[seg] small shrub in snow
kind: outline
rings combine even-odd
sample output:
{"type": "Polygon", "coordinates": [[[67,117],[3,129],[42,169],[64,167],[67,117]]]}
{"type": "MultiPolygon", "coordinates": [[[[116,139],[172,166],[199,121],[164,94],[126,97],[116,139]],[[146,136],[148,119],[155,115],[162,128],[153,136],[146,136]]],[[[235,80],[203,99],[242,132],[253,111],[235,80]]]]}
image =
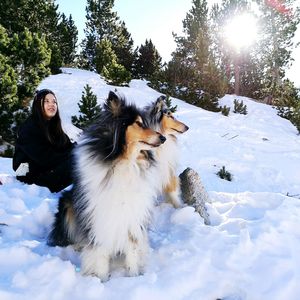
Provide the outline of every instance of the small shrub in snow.
{"type": "Polygon", "coordinates": [[[81,129],[83,129],[89,126],[99,115],[101,111],[101,107],[97,104],[97,97],[92,91],[91,87],[87,84],[84,88],[84,90],[82,93],[82,98],[78,104],[80,110],[79,111],[80,113],[79,117],[75,116],[72,116],[72,123],[76,126],[81,129]]]}
{"type": "Polygon", "coordinates": [[[235,99],[234,102],[234,108],[233,112],[236,113],[238,113],[246,115],[247,113],[247,106],[243,104],[243,101],[241,101],[241,102],[235,99]]]}
{"type": "Polygon", "coordinates": [[[230,107],[227,107],[226,105],[224,106],[219,107],[221,108],[221,112],[224,116],[228,116],[230,111],[230,107]]]}
{"type": "Polygon", "coordinates": [[[232,181],[232,177],[231,173],[226,170],[224,165],[223,167],[222,165],[222,167],[217,173],[217,174],[220,178],[228,181],[232,181]]]}

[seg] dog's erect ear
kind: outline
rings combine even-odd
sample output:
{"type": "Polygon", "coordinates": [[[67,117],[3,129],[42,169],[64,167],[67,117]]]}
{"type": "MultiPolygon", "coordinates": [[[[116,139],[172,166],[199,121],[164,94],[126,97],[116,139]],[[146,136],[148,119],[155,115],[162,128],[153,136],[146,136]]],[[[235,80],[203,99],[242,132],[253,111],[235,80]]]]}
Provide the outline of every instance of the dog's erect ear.
{"type": "Polygon", "coordinates": [[[159,97],[156,101],[154,105],[154,107],[152,113],[156,115],[157,114],[163,111],[163,110],[165,106],[165,101],[166,97],[162,95],[162,96],[159,97]]]}
{"type": "Polygon", "coordinates": [[[159,101],[163,101],[164,102],[166,98],[166,96],[162,95],[157,99],[157,103],[159,101]]]}
{"type": "Polygon", "coordinates": [[[116,117],[120,115],[121,111],[122,101],[118,96],[118,95],[111,91],[110,90],[106,103],[106,108],[116,117]]]}

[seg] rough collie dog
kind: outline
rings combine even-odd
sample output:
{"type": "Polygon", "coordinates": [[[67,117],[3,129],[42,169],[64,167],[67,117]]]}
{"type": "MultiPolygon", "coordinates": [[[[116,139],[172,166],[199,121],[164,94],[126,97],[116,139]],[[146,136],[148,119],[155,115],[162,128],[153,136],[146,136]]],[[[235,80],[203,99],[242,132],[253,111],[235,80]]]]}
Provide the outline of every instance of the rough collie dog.
{"type": "Polygon", "coordinates": [[[176,175],[176,171],[178,159],[178,153],[177,136],[183,133],[189,129],[186,125],[175,118],[171,110],[167,108],[165,101],[165,97],[161,96],[154,102],[145,108],[144,110],[147,122],[152,129],[160,132],[162,135],[166,137],[166,142],[160,147],[155,150],[155,158],[157,161],[157,169],[160,185],[160,189],[164,196],[166,201],[172,204],[176,208],[181,207],[182,203],[180,195],[180,184],[179,179],[176,175]]]}
{"type": "Polygon", "coordinates": [[[163,135],[145,126],[142,114],[135,106],[126,104],[124,99],[119,98],[115,93],[110,92],[98,121],[85,132],[75,151],[75,181],[72,190],[65,193],[60,201],[53,228],[47,244],[65,246],[71,243],[77,245],[82,249],[81,256],[81,270],[83,274],[96,276],[104,281],[109,278],[110,266],[110,260],[117,255],[124,257],[125,266],[129,276],[135,276],[142,272],[148,248],[148,240],[146,227],[155,202],[157,181],[154,171],[154,159],[150,150],[159,146],[166,140],[163,135]]]}

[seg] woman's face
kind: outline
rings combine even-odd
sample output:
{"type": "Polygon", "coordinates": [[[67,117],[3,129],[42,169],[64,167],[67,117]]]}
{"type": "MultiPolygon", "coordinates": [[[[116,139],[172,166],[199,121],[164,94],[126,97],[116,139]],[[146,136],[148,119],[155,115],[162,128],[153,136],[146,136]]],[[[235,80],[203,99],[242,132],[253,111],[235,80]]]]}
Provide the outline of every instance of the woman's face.
{"type": "Polygon", "coordinates": [[[57,102],[55,96],[49,93],[49,94],[46,95],[43,103],[43,107],[44,117],[48,120],[49,120],[56,115],[57,111],[57,102]]]}

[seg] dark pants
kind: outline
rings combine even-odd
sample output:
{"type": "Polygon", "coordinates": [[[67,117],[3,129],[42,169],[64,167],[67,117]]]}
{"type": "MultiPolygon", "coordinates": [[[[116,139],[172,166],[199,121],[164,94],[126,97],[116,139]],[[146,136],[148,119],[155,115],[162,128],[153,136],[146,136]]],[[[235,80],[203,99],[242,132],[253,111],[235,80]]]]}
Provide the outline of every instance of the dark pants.
{"type": "Polygon", "coordinates": [[[35,184],[41,186],[47,187],[51,192],[58,192],[65,188],[73,183],[72,176],[72,159],[70,158],[61,163],[56,167],[49,171],[35,175],[29,174],[25,176],[17,176],[17,179],[22,182],[30,184],[35,184]]]}

